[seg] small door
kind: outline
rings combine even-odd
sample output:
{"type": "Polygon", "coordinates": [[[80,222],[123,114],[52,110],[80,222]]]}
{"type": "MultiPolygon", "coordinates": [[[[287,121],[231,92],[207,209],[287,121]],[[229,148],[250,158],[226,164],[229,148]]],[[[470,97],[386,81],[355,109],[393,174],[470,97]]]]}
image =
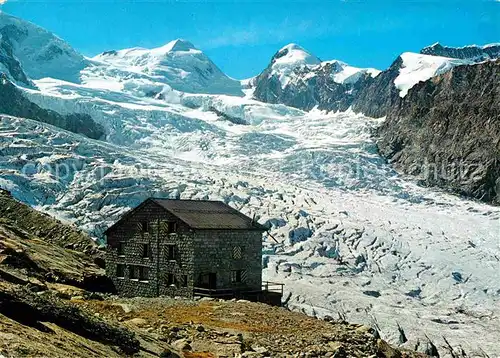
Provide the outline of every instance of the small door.
{"type": "Polygon", "coordinates": [[[201,288],[212,289],[216,289],[217,285],[217,282],[216,273],[202,273],[204,274],[200,274],[199,284],[201,288]]]}
{"type": "Polygon", "coordinates": [[[209,289],[215,289],[217,288],[217,284],[216,273],[211,273],[209,274],[210,280],[209,278],[210,285],[209,289]]]}

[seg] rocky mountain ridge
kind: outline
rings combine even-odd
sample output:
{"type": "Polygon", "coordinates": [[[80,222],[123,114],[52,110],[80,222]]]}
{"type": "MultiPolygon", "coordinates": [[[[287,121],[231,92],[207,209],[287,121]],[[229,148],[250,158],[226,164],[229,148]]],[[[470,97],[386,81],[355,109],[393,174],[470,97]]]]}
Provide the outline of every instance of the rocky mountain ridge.
{"type": "Polygon", "coordinates": [[[444,46],[439,43],[436,43],[432,45],[424,48],[419,52],[422,54],[445,57],[463,59],[468,59],[473,60],[478,62],[491,59],[495,59],[500,57],[500,44],[493,44],[482,46],[473,45],[461,47],[452,47],[444,46]]]}
{"type": "MultiPolygon", "coordinates": [[[[349,111],[336,113],[312,110],[307,112],[280,104],[270,104],[250,99],[251,88],[244,88],[248,97],[181,92],[127,65],[115,71],[112,64],[90,60],[73,83],[59,79],[56,71],[52,77],[32,80],[36,87],[26,88],[19,83],[13,87],[41,109],[54,110],[63,115],[85,113],[105,128],[106,136],[99,141],[51,125],[16,116],[0,115],[0,186],[7,189],[18,199],[76,225],[96,238],[125,212],[150,196],[204,200],[221,200],[269,227],[270,235],[263,240],[263,275],[267,280],[285,283],[285,298],[290,309],[320,318],[335,317],[341,311],[350,320],[372,326],[378,321],[382,338],[399,345],[399,328],[402,324],[409,340],[401,346],[411,349],[430,337],[441,350],[444,335],[450,344],[480,357],[482,349],[492,356],[500,352],[496,340],[500,327],[497,318],[499,312],[497,231],[499,211],[489,205],[461,198],[421,186],[394,171],[377,152],[372,132],[383,121],[349,111]]],[[[372,76],[373,102],[385,109],[386,99],[376,99],[377,81],[385,78],[391,101],[398,102],[411,95],[419,79],[448,71],[463,60],[405,53],[392,74],[372,76]]],[[[156,321],[159,308],[141,315],[121,313],[120,308],[112,305],[99,310],[99,304],[85,298],[90,294],[70,288],[64,295],[99,314],[120,320],[150,319],[136,337],[169,322],[168,318],[156,321]]],[[[304,75],[314,77],[311,68],[329,66],[333,83],[343,84],[364,74],[339,61],[327,61],[303,67],[304,75]]],[[[9,245],[28,252],[44,250],[39,241],[19,246],[9,239],[9,245]]],[[[50,339],[52,349],[57,351],[57,335],[39,337],[37,349],[44,349],[50,339]]],[[[113,355],[110,345],[91,344],[91,348],[105,356],[113,355]]],[[[14,328],[34,337],[32,328],[16,324],[14,328]]],[[[301,80],[294,71],[284,81],[294,84],[301,80]]],[[[40,232],[40,239],[51,238],[49,230],[40,232]]],[[[29,64],[13,53],[24,70],[29,64]]],[[[197,334],[192,327],[187,330],[187,340],[197,334]]],[[[54,331],[62,332],[53,321],[48,321],[54,331]]],[[[191,47],[175,43],[174,49],[187,49],[191,47]]],[[[63,335],[65,340],[78,341],[78,337],[63,335]]],[[[141,307],[140,302],[116,302],[141,307]]],[[[206,337],[224,338],[210,331],[206,337]]],[[[209,308],[208,313],[216,314],[219,308],[209,308]]],[[[290,341],[278,334],[274,340],[290,341]]],[[[43,266],[40,277],[50,272],[43,266]]],[[[17,275],[18,282],[26,281],[26,277],[17,275]]],[[[6,228],[11,238],[13,225],[6,228]]],[[[152,350],[149,343],[140,346],[152,350]]],[[[13,97],[4,97],[7,104],[13,97]]],[[[183,332],[177,339],[185,339],[183,332]]]]}
{"type": "Polygon", "coordinates": [[[411,89],[406,97],[389,109],[386,119],[377,131],[379,138],[377,142],[380,151],[397,169],[420,178],[421,182],[426,185],[444,187],[462,195],[493,203],[500,204],[500,86],[500,60],[472,65],[458,66],[448,72],[416,85],[411,89]]]}
{"type": "MultiPolygon", "coordinates": [[[[371,117],[387,117],[380,133],[380,153],[392,162],[393,153],[384,144],[400,134],[395,130],[404,128],[390,125],[398,122],[396,118],[408,117],[407,107],[421,108],[420,112],[411,113],[415,122],[422,121],[422,113],[430,113],[434,122],[448,118],[445,112],[438,109],[441,105],[437,97],[449,90],[450,100],[460,103],[462,110],[455,120],[456,129],[461,131],[468,127],[468,123],[488,121],[491,127],[497,128],[499,122],[494,101],[481,101],[486,88],[497,87],[500,82],[496,74],[498,62],[482,61],[500,56],[500,47],[494,45],[482,47],[473,46],[457,49],[445,47],[437,44],[420,51],[422,55],[406,53],[398,57],[387,70],[383,71],[375,76],[365,73],[359,76],[355,82],[339,83],[334,80],[335,66],[329,64],[313,68],[297,67],[291,72],[290,79],[284,85],[270,71],[272,65],[256,78],[254,96],[259,100],[271,103],[281,103],[308,111],[314,108],[327,111],[345,111],[350,108],[371,117]],[[478,72],[482,73],[474,78],[477,91],[472,91],[476,97],[463,95],[462,90],[467,87],[470,77],[455,75],[464,71],[478,72]],[[452,79],[448,82],[446,89],[436,90],[435,84],[443,73],[452,73],[452,79]],[[419,71],[421,81],[415,80],[415,74],[419,71]],[[482,104],[478,107],[469,106],[470,101],[477,104],[482,104]],[[415,92],[420,92],[427,90],[426,94],[417,96],[415,92]],[[440,57],[447,54],[450,58],[440,57]],[[469,102],[463,103],[465,97],[469,102]],[[454,68],[461,68],[454,72],[454,68]]],[[[470,143],[475,142],[476,150],[468,154],[475,157],[474,164],[488,168],[479,175],[482,179],[476,179],[483,184],[461,183],[457,176],[449,177],[442,176],[438,179],[426,179],[421,182],[431,186],[436,186],[492,203],[498,203],[500,190],[496,183],[500,179],[497,161],[491,158],[498,158],[498,152],[495,145],[491,146],[483,141],[483,133],[477,129],[469,139],[470,143]]],[[[446,152],[452,148],[462,147],[461,137],[450,135],[450,145],[439,150],[449,159],[446,165],[461,165],[468,166],[474,163],[446,152]]],[[[397,167],[406,173],[413,174],[422,172],[424,168],[419,166],[422,158],[418,158],[427,151],[423,142],[419,143],[423,146],[411,156],[410,152],[405,152],[411,159],[413,169],[409,170],[408,165],[401,165],[397,167]]],[[[433,157],[425,157],[429,165],[442,165],[441,161],[433,157]]],[[[494,128],[491,139],[494,143],[498,138],[498,132],[494,128]]],[[[489,94],[498,99],[491,89],[489,94]]],[[[439,147],[439,143],[435,142],[433,147],[439,147]]]]}

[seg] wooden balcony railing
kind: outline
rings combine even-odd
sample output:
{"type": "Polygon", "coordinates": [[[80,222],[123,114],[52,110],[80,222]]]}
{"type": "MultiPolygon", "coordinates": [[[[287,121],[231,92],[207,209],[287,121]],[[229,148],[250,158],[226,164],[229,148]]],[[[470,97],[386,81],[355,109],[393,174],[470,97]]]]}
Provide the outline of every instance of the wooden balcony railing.
{"type": "Polygon", "coordinates": [[[262,284],[262,289],[264,292],[268,292],[279,293],[283,296],[284,284],[280,283],[265,281],[262,284]]]}
{"type": "Polygon", "coordinates": [[[283,290],[284,284],[280,283],[271,282],[263,281],[261,290],[251,289],[247,287],[235,288],[211,289],[199,287],[194,287],[193,290],[195,296],[210,297],[218,298],[237,297],[241,297],[253,294],[266,293],[270,293],[283,295],[283,290]]]}

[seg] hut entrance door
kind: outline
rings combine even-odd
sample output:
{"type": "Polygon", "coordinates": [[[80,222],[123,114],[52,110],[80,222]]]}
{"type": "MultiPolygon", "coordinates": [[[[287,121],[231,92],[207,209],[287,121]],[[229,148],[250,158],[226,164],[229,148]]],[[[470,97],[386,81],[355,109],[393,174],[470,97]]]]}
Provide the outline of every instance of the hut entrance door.
{"type": "Polygon", "coordinates": [[[216,289],[217,287],[217,280],[216,273],[204,273],[200,275],[200,286],[201,288],[212,289],[216,289]]]}

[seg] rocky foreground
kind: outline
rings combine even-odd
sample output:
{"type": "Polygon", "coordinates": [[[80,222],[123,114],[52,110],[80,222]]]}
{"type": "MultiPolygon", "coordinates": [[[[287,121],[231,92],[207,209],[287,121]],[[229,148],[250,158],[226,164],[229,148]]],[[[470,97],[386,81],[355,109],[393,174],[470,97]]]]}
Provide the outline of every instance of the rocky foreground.
{"type": "Polygon", "coordinates": [[[66,357],[101,357],[124,356],[205,358],[212,357],[420,357],[425,355],[398,350],[379,338],[376,329],[332,319],[320,320],[281,308],[243,301],[223,301],[207,299],[193,300],[166,298],[120,298],[112,295],[112,289],[104,275],[98,250],[89,237],[72,226],[65,225],[16,201],[7,192],[1,191],[0,199],[0,356],[9,357],[35,356],[66,357]]]}

